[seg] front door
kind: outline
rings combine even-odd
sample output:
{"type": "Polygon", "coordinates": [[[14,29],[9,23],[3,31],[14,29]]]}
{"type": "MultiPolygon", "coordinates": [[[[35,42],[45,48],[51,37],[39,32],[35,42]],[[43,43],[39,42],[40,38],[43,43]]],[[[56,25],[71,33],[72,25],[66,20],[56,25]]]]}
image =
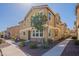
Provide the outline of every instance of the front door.
{"type": "Polygon", "coordinates": [[[30,40],[30,36],[31,32],[29,30],[28,32],[28,40],[30,40]]]}

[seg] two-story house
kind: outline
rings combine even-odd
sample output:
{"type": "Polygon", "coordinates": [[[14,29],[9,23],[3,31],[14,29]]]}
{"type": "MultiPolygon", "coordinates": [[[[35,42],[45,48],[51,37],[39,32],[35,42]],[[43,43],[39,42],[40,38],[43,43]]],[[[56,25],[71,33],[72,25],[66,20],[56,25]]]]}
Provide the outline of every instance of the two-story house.
{"type": "Polygon", "coordinates": [[[5,32],[5,36],[9,38],[14,38],[15,39],[20,36],[19,35],[20,28],[18,24],[17,26],[13,26],[8,28],[7,29],[5,32]]]}
{"type": "MultiPolygon", "coordinates": [[[[48,5],[41,5],[41,6],[33,6],[30,11],[28,12],[28,14],[25,16],[24,20],[21,21],[21,22],[19,22],[19,25],[20,25],[20,37],[21,39],[32,40],[34,41],[38,40],[38,41],[41,41],[42,39],[46,39],[48,38],[53,40],[56,40],[54,38],[56,34],[55,34],[55,30],[60,30],[55,26],[55,21],[56,21],[55,13],[49,8],[48,5]],[[32,16],[33,16],[39,13],[41,13],[47,16],[48,19],[45,25],[44,25],[45,26],[45,30],[42,31],[39,31],[33,27],[32,27],[31,23],[32,23],[32,16]]],[[[57,40],[57,39],[56,39],[57,40]]]]}
{"type": "Polygon", "coordinates": [[[46,39],[44,40],[48,39],[51,39],[55,41],[56,40],[58,40],[62,38],[64,34],[64,33],[67,28],[63,22],[62,24],[59,14],[56,13],[51,10],[48,6],[49,5],[41,5],[39,6],[33,6],[29,12],[27,14],[24,19],[24,21],[23,19],[20,23],[19,21],[20,29],[20,38],[22,39],[36,41],[42,41],[42,39],[46,39]],[[48,19],[45,25],[44,24],[45,28],[43,31],[40,31],[36,29],[32,26],[32,16],[36,15],[36,14],[40,13],[41,13],[47,16],[47,20],[48,19]]]}
{"type": "Polygon", "coordinates": [[[76,32],[78,40],[79,40],[79,4],[77,4],[76,8],[75,12],[76,10],[75,15],[76,13],[76,20],[75,24],[76,28],[76,32]]]}

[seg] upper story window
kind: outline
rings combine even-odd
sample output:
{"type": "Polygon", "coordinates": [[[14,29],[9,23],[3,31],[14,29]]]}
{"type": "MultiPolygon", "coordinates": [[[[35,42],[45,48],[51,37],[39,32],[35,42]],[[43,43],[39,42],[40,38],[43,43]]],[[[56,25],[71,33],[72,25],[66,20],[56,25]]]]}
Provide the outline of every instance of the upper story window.
{"type": "Polygon", "coordinates": [[[52,19],[51,18],[51,13],[48,13],[48,20],[52,19]]]}

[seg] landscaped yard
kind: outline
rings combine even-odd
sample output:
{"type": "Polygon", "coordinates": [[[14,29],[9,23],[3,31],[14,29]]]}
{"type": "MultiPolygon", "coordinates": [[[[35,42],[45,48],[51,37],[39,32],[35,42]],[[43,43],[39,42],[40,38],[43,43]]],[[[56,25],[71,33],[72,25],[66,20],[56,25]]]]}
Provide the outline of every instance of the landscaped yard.
{"type": "Polygon", "coordinates": [[[52,48],[60,42],[63,41],[63,40],[59,41],[56,41],[52,43],[54,44],[50,44],[49,48],[44,48],[40,47],[38,48],[32,49],[29,47],[29,43],[26,44],[26,46],[20,48],[23,52],[27,54],[27,53],[33,56],[40,56],[46,52],[50,49],[52,48]]]}

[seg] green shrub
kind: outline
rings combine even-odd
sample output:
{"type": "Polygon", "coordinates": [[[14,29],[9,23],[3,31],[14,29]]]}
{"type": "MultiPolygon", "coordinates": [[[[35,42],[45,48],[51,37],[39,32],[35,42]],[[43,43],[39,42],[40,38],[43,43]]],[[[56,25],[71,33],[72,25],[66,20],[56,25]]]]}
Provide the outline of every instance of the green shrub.
{"type": "Polygon", "coordinates": [[[43,41],[43,45],[41,46],[45,49],[49,48],[49,43],[53,43],[49,41],[51,41],[52,40],[47,40],[46,42],[44,38],[43,41]]]}
{"type": "Polygon", "coordinates": [[[25,41],[21,41],[19,44],[20,47],[24,47],[25,45],[25,41]]]}
{"type": "Polygon", "coordinates": [[[79,45],[79,40],[73,40],[75,41],[75,45],[79,45]]]}
{"type": "Polygon", "coordinates": [[[49,45],[48,44],[44,44],[43,47],[45,49],[49,48],[49,45]]]}
{"type": "Polygon", "coordinates": [[[0,44],[2,44],[3,40],[1,38],[0,40],[0,44]]]}
{"type": "Polygon", "coordinates": [[[49,48],[49,46],[48,42],[44,42],[42,47],[45,49],[49,48]]]}
{"type": "Polygon", "coordinates": [[[52,39],[48,39],[48,44],[52,44],[53,42],[53,40],[52,39]]]}
{"type": "Polygon", "coordinates": [[[11,37],[12,40],[15,41],[16,41],[16,38],[15,37],[11,37]]]}
{"type": "Polygon", "coordinates": [[[37,48],[37,44],[33,42],[31,42],[29,46],[29,47],[33,49],[37,48]]]}
{"type": "Polygon", "coordinates": [[[72,39],[77,39],[77,37],[73,36],[72,39]]]}
{"type": "Polygon", "coordinates": [[[21,39],[18,41],[25,41],[27,40],[21,39]]]}

